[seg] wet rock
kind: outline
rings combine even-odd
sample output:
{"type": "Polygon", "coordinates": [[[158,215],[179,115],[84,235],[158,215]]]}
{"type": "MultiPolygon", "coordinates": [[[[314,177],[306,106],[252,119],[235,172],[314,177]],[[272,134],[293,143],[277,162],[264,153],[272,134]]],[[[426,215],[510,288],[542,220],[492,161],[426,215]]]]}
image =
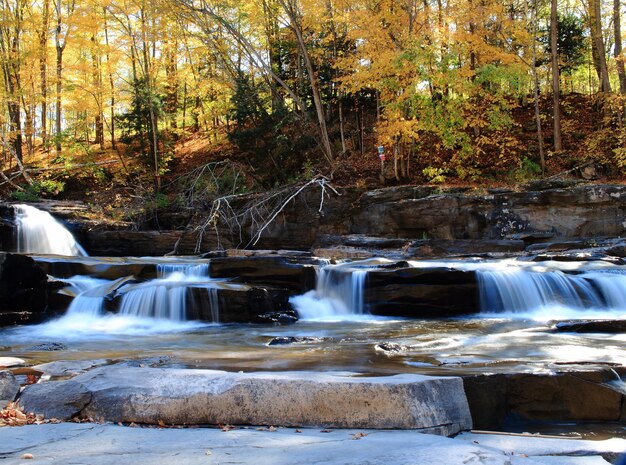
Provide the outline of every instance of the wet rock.
{"type": "Polygon", "coordinates": [[[264,287],[253,287],[244,285],[222,284],[220,289],[209,289],[197,287],[189,288],[187,294],[187,319],[225,323],[289,324],[297,321],[297,314],[289,302],[290,292],[283,289],[264,287]]]}
{"type": "Polygon", "coordinates": [[[314,337],[300,336],[302,337],[290,336],[285,337],[275,337],[270,340],[267,344],[269,346],[278,346],[296,344],[311,344],[320,343],[328,339],[326,338],[314,337]]]}
{"type": "Polygon", "coordinates": [[[4,409],[8,402],[13,402],[19,391],[20,387],[19,383],[11,372],[4,370],[0,370],[0,410],[4,409]]]}
{"type": "Polygon", "coordinates": [[[560,421],[621,421],[625,419],[622,405],[626,400],[625,395],[612,387],[609,383],[615,379],[615,374],[608,370],[584,372],[564,372],[552,374],[527,374],[523,373],[468,376],[464,377],[464,384],[475,428],[480,429],[496,429],[501,428],[506,418],[511,415],[516,415],[524,419],[555,422],[560,421]]]}
{"type": "Polygon", "coordinates": [[[46,342],[31,347],[27,350],[34,351],[62,351],[67,350],[67,346],[65,344],[58,342],[46,342]]]}
{"type": "Polygon", "coordinates": [[[266,312],[260,314],[255,318],[254,322],[260,324],[288,325],[296,323],[298,320],[298,315],[294,312],[286,313],[288,312],[266,312]]]}
{"type": "Polygon", "coordinates": [[[4,325],[38,321],[42,318],[47,304],[47,275],[29,256],[0,252],[0,310],[0,320],[4,325]]]}
{"type": "Polygon", "coordinates": [[[62,418],[79,417],[101,418],[107,421],[155,424],[233,424],[307,426],[343,428],[398,428],[411,429],[434,428],[447,435],[471,428],[471,420],[460,377],[430,377],[418,375],[402,375],[379,377],[365,377],[347,373],[328,374],[313,372],[285,373],[233,373],[205,370],[117,367],[101,367],[67,381],[46,382],[26,387],[20,399],[26,410],[62,418]]]}
{"type": "Polygon", "coordinates": [[[384,342],[382,343],[376,344],[374,348],[376,352],[379,352],[389,356],[402,354],[407,352],[410,350],[410,346],[408,346],[396,343],[388,342],[384,342]]]}
{"type": "Polygon", "coordinates": [[[377,269],[369,271],[366,278],[365,305],[372,314],[388,316],[399,316],[416,318],[461,315],[476,313],[479,309],[477,284],[474,272],[457,270],[446,268],[403,268],[395,270],[389,270],[377,269]]]}
{"type": "Polygon", "coordinates": [[[305,256],[253,256],[251,257],[229,257],[212,259],[210,263],[210,276],[217,278],[231,278],[247,284],[259,284],[287,289],[296,294],[303,293],[314,288],[316,274],[314,266],[318,261],[305,256]]]}
{"type": "Polygon", "coordinates": [[[553,329],[557,332],[593,333],[607,333],[611,334],[626,333],[626,320],[574,320],[560,322],[554,325],[553,329]]]}

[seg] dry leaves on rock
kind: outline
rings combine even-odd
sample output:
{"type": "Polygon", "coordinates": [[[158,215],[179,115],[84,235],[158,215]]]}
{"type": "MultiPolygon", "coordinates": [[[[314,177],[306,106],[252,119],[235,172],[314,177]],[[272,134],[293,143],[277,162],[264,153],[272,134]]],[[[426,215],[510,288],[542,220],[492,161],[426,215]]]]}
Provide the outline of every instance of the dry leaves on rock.
{"type": "Polygon", "coordinates": [[[9,403],[6,408],[0,411],[0,427],[5,426],[22,426],[32,424],[38,424],[47,423],[44,419],[43,415],[37,415],[30,413],[24,413],[23,409],[16,403],[9,403]]]}
{"type": "Polygon", "coordinates": [[[352,439],[354,440],[358,440],[362,438],[367,436],[368,435],[367,433],[359,432],[357,433],[352,434],[352,439]]]}

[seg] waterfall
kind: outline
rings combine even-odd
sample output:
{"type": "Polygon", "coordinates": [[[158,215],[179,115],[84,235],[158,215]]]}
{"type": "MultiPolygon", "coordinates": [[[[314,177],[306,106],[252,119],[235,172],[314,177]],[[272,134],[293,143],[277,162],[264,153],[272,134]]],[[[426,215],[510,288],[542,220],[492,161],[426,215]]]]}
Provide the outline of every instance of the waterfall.
{"type": "Polygon", "coordinates": [[[326,319],[343,318],[367,314],[364,302],[364,294],[368,268],[360,268],[353,263],[340,265],[327,265],[317,269],[317,276],[316,289],[300,296],[291,297],[290,301],[302,319],[326,319]]]}
{"type": "Polygon", "coordinates": [[[83,276],[75,276],[66,280],[70,285],[67,291],[76,294],[66,312],[66,316],[76,316],[80,315],[94,317],[100,315],[104,312],[104,299],[111,291],[111,281],[83,276]]]}
{"type": "Polygon", "coordinates": [[[582,270],[575,274],[566,273],[560,270],[532,271],[518,267],[498,270],[487,269],[476,271],[478,280],[481,308],[484,313],[515,313],[538,312],[547,314],[560,315],[565,312],[567,317],[576,318],[591,312],[602,312],[610,317],[612,312],[619,311],[626,312],[626,273],[620,270],[582,270]]]}
{"type": "Polygon", "coordinates": [[[121,289],[122,294],[119,311],[120,315],[125,315],[138,317],[168,319],[174,321],[187,321],[187,311],[188,289],[192,287],[198,287],[206,289],[209,295],[208,301],[213,322],[219,322],[219,307],[216,288],[212,287],[208,272],[209,268],[208,263],[198,264],[157,264],[157,278],[140,284],[130,284],[121,289]]]}
{"type": "Polygon", "coordinates": [[[17,245],[17,252],[21,253],[36,254],[52,254],[68,256],[87,256],[86,252],[76,241],[71,233],[59,222],[52,217],[49,213],[28,205],[15,205],[15,214],[17,245]]]}

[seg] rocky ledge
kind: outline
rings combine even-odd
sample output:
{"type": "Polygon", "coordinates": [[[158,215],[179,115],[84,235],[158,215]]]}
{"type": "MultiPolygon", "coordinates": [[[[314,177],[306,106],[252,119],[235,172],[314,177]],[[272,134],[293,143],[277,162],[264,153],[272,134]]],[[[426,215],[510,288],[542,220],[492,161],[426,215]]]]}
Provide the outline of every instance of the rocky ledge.
{"type": "Polygon", "coordinates": [[[27,386],[18,399],[26,411],[64,420],[96,418],[114,422],[187,425],[220,424],[307,426],[342,428],[388,428],[417,429],[449,435],[471,428],[472,422],[461,379],[457,377],[434,377],[408,374],[382,377],[365,377],[350,373],[291,372],[287,373],[237,373],[202,370],[114,366],[104,366],[64,381],[49,381],[27,386]]]}

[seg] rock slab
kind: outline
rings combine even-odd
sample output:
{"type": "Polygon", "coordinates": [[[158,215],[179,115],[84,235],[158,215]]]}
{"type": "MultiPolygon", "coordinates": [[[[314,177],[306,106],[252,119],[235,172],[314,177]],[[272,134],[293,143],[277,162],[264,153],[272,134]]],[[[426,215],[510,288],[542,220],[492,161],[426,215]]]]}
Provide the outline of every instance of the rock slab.
{"type": "Polygon", "coordinates": [[[418,375],[400,375],[385,377],[365,377],[350,373],[285,372],[281,373],[235,373],[207,370],[125,367],[98,368],[67,381],[53,381],[27,386],[19,400],[27,411],[62,418],[96,418],[116,422],[183,424],[235,424],[330,427],[334,428],[421,429],[448,435],[472,428],[471,417],[461,378],[454,377],[433,377],[418,375]]]}
{"type": "Polygon", "coordinates": [[[233,463],[255,465],[353,465],[357,464],[436,465],[609,465],[599,454],[616,453],[626,450],[626,441],[622,439],[602,441],[584,441],[564,439],[546,441],[539,438],[527,437],[513,438],[509,436],[487,435],[462,435],[454,439],[420,433],[415,431],[337,430],[328,433],[310,429],[234,429],[226,432],[213,428],[132,428],[107,424],[77,423],[63,423],[15,428],[0,428],[0,459],[4,465],[22,465],[29,462],[20,458],[27,454],[32,455],[34,464],[71,464],[108,465],[169,464],[188,465],[233,463]]]}
{"type": "Polygon", "coordinates": [[[0,410],[4,408],[8,403],[13,401],[17,395],[19,391],[20,387],[19,383],[10,371],[0,371],[0,410]]]}

